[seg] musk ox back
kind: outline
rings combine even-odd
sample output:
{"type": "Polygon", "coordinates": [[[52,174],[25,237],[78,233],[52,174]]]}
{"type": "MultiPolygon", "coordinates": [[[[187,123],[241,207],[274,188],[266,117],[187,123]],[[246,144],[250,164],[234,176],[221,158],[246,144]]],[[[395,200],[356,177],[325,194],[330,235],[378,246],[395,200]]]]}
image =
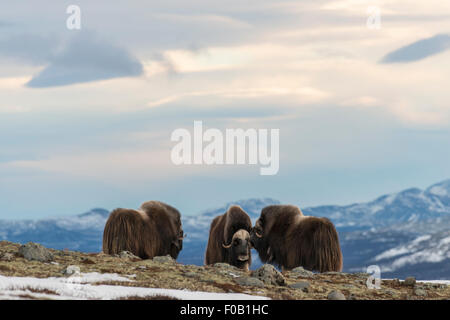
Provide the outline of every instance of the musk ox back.
{"type": "Polygon", "coordinates": [[[111,213],[106,223],[103,236],[103,252],[107,254],[116,254],[122,251],[130,251],[135,255],[145,259],[152,259],[154,256],[171,255],[175,260],[182,248],[184,235],[181,224],[180,214],[178,210],[164,203],[156,201],[149,201],[142,204],[139,210],[117,208],[111,213]]]}
{"type": "Polygon", "coordinates": [[[280,266],[284,269],[291,269],[298,266],[304,267],[305,269],[322,272],[342,270],[343,260],[337,232],[331,221],[326,218],[321,218],[304,216],[298,207],[290,205],[274,205],[263,208],[260,216],[251,232],[251,240],[253,247],[257,250],[262,261],[275,264],[280,266]]]}
{"type": "Polygon", "coordinates": [[[211,224],[208,243],[205,258],[205,264],[211,264],[219,262],[225,262],[240,268],[248,270],[251,263],[250,242],[250,238],[251,222],[250,218],[244,210],[238,206],[231,206],[226,213],[215,218],[211,224]]]}

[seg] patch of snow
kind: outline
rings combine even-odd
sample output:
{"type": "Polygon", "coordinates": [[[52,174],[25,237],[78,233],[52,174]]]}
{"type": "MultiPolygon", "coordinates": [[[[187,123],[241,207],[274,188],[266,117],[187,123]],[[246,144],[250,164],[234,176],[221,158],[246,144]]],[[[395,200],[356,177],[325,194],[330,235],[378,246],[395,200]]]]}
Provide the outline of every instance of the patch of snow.
{"type": "Polygon", "coordinates": [[[429,193],[439,196],[444,197],[448,195],[448,191],[444,188],[440,186],[433,186],[429,191],[429,193]]]}
{"type": "Polygon", "coordinates": [[[418,237],[412,241],[412,244],[419,244],[421,242],[431,239],[431,235],[423,235],[418,237]]]}
{"type": "Polygon", "coordinates": [[[409,249],[403,246],[399,247],[398,247],[390,249],[378,255],[373,259],[376,261],[377,261],[385,259],[390,258],[401,255],[406,254],[410,252],[409,249]]]}
{"type": "Polygon", "coordinates": [[[27,277],[10,277],[0,276],[0,299],[21,299],[25,298],[77,300],[93,299],[104,300],[110,300],[136,296],[141,297],[147,297],[157,295],[163,295],[173,297],[178,299],[201,300],[257,300],[270,299],[266,297],[234,293],[215,293],[183,290],[121,286],[107,285],[93,285],[86,282],[113,281],[131,281],[127,278],[113,274],[105,274],[91,273],[89,274],[82,274],[78,277],[71,277],[67,278],[63,277],[39,278],[27,277]]]}
{"type": "Polygon", "coordinates": [[[415,282],[424,283],[432,283],[445,284],[450,285],[450,280],[418,280],[415,282]]]}
{"type": "Polygon", "coordinates": [[[445,245],[450,244],[450,236],[442,239],[441,239],[438,245],[438,247],[444,246],[445,245]]]}

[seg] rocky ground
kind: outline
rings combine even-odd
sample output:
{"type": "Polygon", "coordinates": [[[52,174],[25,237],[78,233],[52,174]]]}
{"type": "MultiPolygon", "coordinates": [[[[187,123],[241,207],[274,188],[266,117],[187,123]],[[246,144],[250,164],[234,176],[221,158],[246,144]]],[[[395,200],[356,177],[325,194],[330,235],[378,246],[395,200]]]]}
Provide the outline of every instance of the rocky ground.
{"type": "Polygon", "coordinates": [[[92,272],[105,273],[114,273],[131,278],[128,283],[111,281],[94,283],[97,285],[102,284],[152,288],[185,289],[195,291],[226,293],[242,293],[268,297],[274,299],[339,299],[344,300],[377,299],[438,299],[450,299],[450,287],[444,284],[432,283],[417,283],[414,278],[409,278],[404,281],[395,280],[382,280],[380,289],[368,289],[366,284],[369,274],[361,273],[352,274],[333,272],[319,274],[308,271],[300,267],[287,272],[281,273],[270,265],[264,265],[257,270],[247,272],[223,263],[207,266],[181,265],[169,257],[156,257],[151,260],[142,260],[125,251],[115,257],[101,253],[86,253],[54,250],[45,248],[40,245],[31,243],[22,245],[5,241],[0,241],[0,275],[6,276],[43,278],[52,277],[69,277],[77,272],[86,273],[92,272]]]}

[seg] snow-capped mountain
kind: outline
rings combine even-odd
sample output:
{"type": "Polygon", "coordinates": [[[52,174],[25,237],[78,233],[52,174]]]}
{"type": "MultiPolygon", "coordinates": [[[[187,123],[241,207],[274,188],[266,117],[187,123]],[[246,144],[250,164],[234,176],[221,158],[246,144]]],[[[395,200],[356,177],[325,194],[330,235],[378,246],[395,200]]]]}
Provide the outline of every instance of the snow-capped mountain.
{"type": "MultiPolygon", "coordinates": [[[[338,228],[344,258],[344,271],[365,271],[367,266],[374,264],[380,265],[383,277],[397,277],[402,278],[412,275],[422,279],[450,279],[450,179],[431,186],[425,190],[413,188],[392,194],[384,195],[370,202],[340,206],[336,205],[301,208],[305,215],[323,216],[331,219],[338,228]]],[[[38,242],[48,247],[59,249],[65,248],[87,252],[97,252],[101,250],[103,227],[110,212],[106,209],[94,209],[88,212],[74,216],[52,218],[42,220],[0,221],[0,239],[23,243],[30,241],[38,242]]],[[[183,229],[188,236],[178,259],[181,263],[202,265],[208,238],[210,224],[214,217],[224,213],[231,204],[238,204],[249,214],[254,224],[264,206],[280,203],[275,199],[265,198],[241,200],[229,203],[220,208],[208,210],[194,216],[182,216],[183,229]]],[[[258,261],[255,256],[253,267],[257,267],[258,261]]]]}
{"type": "Polygon", "coordinates": [[[366,203],[353,204],[345,206],[322,206],[304,209],[305,214],[317,216],[327,216],[340,228],[353,228],[360,229],[366,227],[370,228],[388,226],[394,224],[398,224],[421,221],[425,219],[443,217],[450,214],[450,180],[447,180],[433,185],[425,190],[421,190],[417,188],[412,188],[396,193],[381,196],[374,200],[366,203]]]}
{"type": "Polygon", "coordinates": [[[88,212],[74,216],[58,217],[39,220],[0,220],[0,240],[6,240],[14,242],[23,243],[30,241],[37,242],[47,247],[58,249],[66,249],[83,251],[88,252],[97,252],[101,250],[101,246],[103,230],[106,220],[109,215],[109,211],[104,209],[96,208],[88,212]]]}

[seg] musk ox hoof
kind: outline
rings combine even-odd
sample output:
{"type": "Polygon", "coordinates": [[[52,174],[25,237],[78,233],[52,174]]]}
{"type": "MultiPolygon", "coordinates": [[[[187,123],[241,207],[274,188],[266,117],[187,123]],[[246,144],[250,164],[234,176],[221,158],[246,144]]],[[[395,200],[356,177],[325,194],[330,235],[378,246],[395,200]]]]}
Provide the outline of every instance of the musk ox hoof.
{"type": "Polygon", "coordinates": [[[151,260],[157,263],[175,263],[175,260],[169,255],[165,255],[167,256],[156,256],[151,260]]]}
{"type": "Polygon", "coordinates": [[[53,261],[54,257],[50,250],[39,244],[31,242],[29,242],[24,245],[22,245],[19,249],[19,254],[28,260],[33,260],[43,262],[48,262],[53,261]]]}
{"type": "Polygon", "coordinates": [[[275,268],[275,267],[269,264],[265,264],[253,272],[253,277],[255,277],[262,281],[267,285],[277,285],[282,286],[286,285],[285,279],[283,275],[278,271],[275,268]]]}

